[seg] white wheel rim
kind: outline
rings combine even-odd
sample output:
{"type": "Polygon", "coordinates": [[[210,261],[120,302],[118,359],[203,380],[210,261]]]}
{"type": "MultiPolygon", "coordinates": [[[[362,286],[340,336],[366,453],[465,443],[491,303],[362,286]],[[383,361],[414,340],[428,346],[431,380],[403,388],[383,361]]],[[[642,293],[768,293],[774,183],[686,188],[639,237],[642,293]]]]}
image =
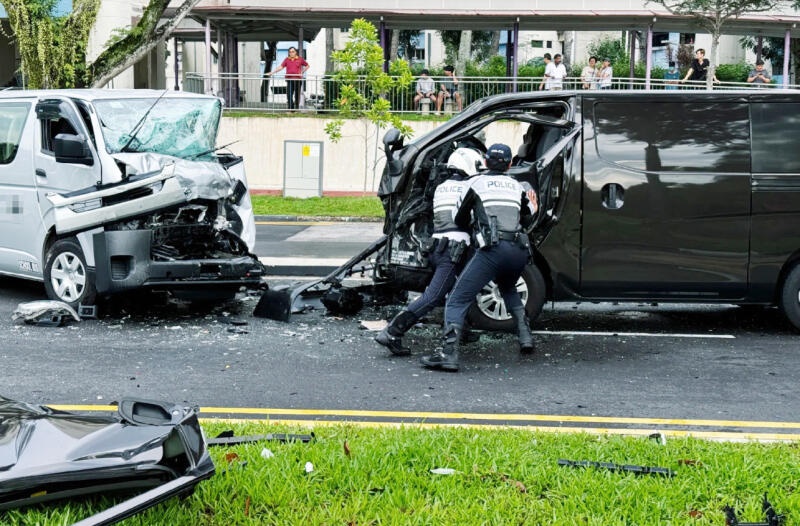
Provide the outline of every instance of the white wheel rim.
{"type": "MultiPolygon", "coordinates": [[[[493,320],[500,321],[511,319],[511,316],[500,294],[498,287],[494,281],[490,281],[476,296],[476,303],[481,313],[485,316],[493,320]]],[[[527,285],[521,277],[516,284],[516,288],[520,295],[523,305],[527,304],[528,294],[527,285]]]]}
{"type": "Polygon", "coordinates": [[[50,280],[52,288],[55,294],[60,300],[68,303],[77,301],[83,293],[86,283],[86,270],[81,260],[76,254],[69,252],[65,252],[58,255],[52,264],[50,280]]]}

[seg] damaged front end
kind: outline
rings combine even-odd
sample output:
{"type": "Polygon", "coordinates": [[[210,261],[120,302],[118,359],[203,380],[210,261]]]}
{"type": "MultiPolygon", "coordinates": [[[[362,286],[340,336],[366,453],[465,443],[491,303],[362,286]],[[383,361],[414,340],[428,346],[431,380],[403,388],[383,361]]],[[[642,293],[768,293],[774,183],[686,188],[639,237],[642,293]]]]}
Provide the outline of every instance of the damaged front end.
{"type": "Polygon", "coordinates": [[[82,192],[47,196],[54,205],[56,231],[60,236],[91,228],[97,294],[110,294],[140,288],[169,290],[177,296],[189,299],[230,299],[241,287],[258,288],[265,270],[252,251],[255,241],[255,225],[241,158],[230,156],[211,161],[186,160],[152,153],[117,153],[112,156],[127,174],[122,182],[82,192]]]}
{"type": "MultiPolygon", "coordinates": [[[[135,288],[168,289],[177,295],[191,299],[231,297],[242,286],[257,288],[265,271],[252,250],[255,240],[255,226],[245,183],[229,175],[224,166],[218,163],[185,163],[178,160],[175,165],[175,176],[184,190],[184,198],[181,202],[149,213],[106,224],[103,232],[94,235],[94,248],[97,264],[97,290],[112,293],[135,288]],[[191,177],[182,175],[184,168],[191,177]]],[[[133,160],[144,161],[139,165],[145,169],[164,161],[163,156],[148,154],[129,159],[135,154],[117,154],[116,158],[125,159],[128,167],[133,160]]]]}
{"type": "Polygon", "coordinates": [[[0,396],[0,518],[5,510],[86,495],[149,490],[78,523],[83,526],[111,524],[155,505],[172,496],[190,493],[199,482],[212,476],[216,470],[207,450],[207,443],[198,422],[197,407],[158,401],[126,399],[119,402],[117,416],[85,416],[15,401],[0,396]]]}

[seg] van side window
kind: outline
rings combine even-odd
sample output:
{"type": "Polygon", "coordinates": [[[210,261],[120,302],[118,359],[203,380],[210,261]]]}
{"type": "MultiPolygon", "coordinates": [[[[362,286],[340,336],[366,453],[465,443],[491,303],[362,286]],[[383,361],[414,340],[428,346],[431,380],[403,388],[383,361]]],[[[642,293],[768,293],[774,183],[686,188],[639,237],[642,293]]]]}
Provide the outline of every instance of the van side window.
{"type": "Polygon", "coordinates": [[[30,112],[30,103],[20,102],[12,102],[0,104],[0,164],[8,164],[12,162],[16,155],[25,123],[30,112]]]}
{"type": "Polygon", "coordinates": [[[751,104],[752,132],[752,160],[754,173],[800,173],[800,144],[797,135],[800,130],[800,103],[761,102],[751,104]]]}
{"type": "Polygon", "coordinates": [[[42,148],[43,152],[50,153],[54,153],[54,140],[57,135],[63,133],[76,135],[77,133],[74,126],[65,118],[63,116],[58,118],[41,120],[42,132],[42,148]]]}
{"type": "Polygon", "coordinates": [[[629,169],[645,171],[661,172],[750,173],[750,142],[748,104],[738,102],[671,102],[661,101],[649,103],[631,101],[627,102],[597,102],[594,107],[596,148],[601,158],[629,169]]]}

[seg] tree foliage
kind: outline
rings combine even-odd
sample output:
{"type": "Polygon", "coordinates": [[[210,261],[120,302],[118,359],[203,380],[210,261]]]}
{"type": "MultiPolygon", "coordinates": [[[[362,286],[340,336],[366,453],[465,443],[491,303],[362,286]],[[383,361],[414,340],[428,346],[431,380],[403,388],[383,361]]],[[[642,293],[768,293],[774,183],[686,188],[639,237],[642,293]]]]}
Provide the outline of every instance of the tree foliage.
{"type": "MultiPolygon", "coordinates": [[[[378,42],[377,31],[372,23],[364,19],[357,19],[352,22],[349,33],[349,39],[344,48],[333,52],[332,57],[338,69],[333,77],[340,89],[336,104],[342,118],[365,118],[379,127],[394,126],[405,136],[411,135],[411,129],[402,123],[398,115],[390,113],[391,105],[386,96],[391,90],[407,88],[414,81],[408,63],[404,60],[396,60],[390,63],[390,75],[383,71],[383,50],[378,42]]],[[[333,142],[338,141],[341,137],[342,119],[337,119],[326,125],[326,132],[333,142]]]]}
{"type": "Polygon", "coordinates": [[[661,5],[671,13],[686,16],[690,16],[694,19],[698,26],[710,34],[713,39],[709,56],[710,64],[707,76],[707,87],[711,88],[713,80],[715,76],[717,52],[720,37],[723,27],[727,21],[747,13],[762,12],[772,10],[778,6],[787,3],[781,0],[649,0],[650,2],[661,5]]]}
{"type": "Polygon", "coordinates": [[[142,59],[157,45],[165,40],[179,23],[200,0],[184,0],[171,18],[164,23],[160,22],[170,0],[150,0],[139,22],[131,28],[117,31],[117,35],[107,44],[107,48],[89,65],[86,61],[86,52],[90,32],[96,21],[101,0],[73,0],[71,13],[65,16],[56,16],[55,11],[57,0],[0,0],[8,15],[10,26],[21,57],[23,74],[28,88],[102,87],[112,78],[142,59]]]}
{"type": "Polygon", "coordinates": [[[101,0],[74,0],[72,12],[64,17],[55,15],[57,0],[0,0],[7,13],[13,38],[16,43],[22,61],[21,72],[27,86],[31,88],[46,88],[79,87],[86,85],[87,77],[85,55],[89,34],[95,22],[101,0]]]}

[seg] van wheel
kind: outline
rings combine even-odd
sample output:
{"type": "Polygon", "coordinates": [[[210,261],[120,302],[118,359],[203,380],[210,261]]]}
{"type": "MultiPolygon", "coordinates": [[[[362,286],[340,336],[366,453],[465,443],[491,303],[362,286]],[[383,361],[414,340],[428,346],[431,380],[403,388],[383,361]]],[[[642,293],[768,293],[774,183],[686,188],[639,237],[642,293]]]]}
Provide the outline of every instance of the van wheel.
{"type": "Polygon", "coordinates": [[[789,321],[798,329],[800,329],[800,264],[796,264],[791,270],[784,281],[780,299],[780,307],[789,321]]]}
{"type": "Polygon", "coordinates": [[[45,258],[44,281],[46,292],[51,299],[64,302],[77,309],[79,304],[90,305],[95,304],[96,292],[93,277],[89,275],[84,254],[79,244],[75,238],[57,240],[49,249],[45,258]]]}
{"type": "MultiPolygon", "coordinates": [[[[516,329],[514,322],[506,307],[495,282],[491,280],[477,295],[475,304],[471,306],[468,315],[469,322],[473,328],[503,331],[512,331],[516,329]]],[[[530,321],[535,320],[540,314],[544,305],[546,292],[544,279],[537,266],[527,265],[516,285],[530,321]]]]}

